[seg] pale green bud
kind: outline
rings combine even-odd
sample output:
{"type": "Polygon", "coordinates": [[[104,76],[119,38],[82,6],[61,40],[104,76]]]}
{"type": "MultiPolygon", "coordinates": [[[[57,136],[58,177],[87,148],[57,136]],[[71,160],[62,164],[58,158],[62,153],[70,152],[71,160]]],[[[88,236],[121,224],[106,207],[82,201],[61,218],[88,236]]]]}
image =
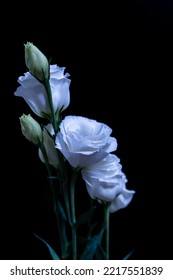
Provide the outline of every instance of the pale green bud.
{"type": "Polygon", "coordinates": [[[50,70],[50,66],[48,61],[46,57],[33,43],[27,42],[28,43],[24,45],[25,47],[25,61],[26,65],[33,76],[41,82],[45,82],[44,81],[49,79],[50,70]]]}
{"type": "Polygon", "coordinates": [[[39,141],[42,141],[42,130],[40,125],[36,120],[32,118],[30,114],[28,115],[23,114],[19,119],[20,119],[21,129],[24,136],[31,142],[37,145],[39,144],[39,141]]]}

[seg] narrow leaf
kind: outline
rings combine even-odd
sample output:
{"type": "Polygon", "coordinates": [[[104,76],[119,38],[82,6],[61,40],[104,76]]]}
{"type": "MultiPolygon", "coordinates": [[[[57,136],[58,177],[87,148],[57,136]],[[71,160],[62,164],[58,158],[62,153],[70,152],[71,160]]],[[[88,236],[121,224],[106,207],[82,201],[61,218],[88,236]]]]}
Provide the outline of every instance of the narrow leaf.
{"type": "Polygon", "coordinates": [[[96,259],[98,260],[102,260],[106,259],[106,254],[104,250],[100,244],[98,244],[96,252],[95,256],[96,254],[96,259]]]}
{"type": "Polygon", "coordinates": [[[59,178],[56,176],[48,176],[47,178],[51,179],[52,180],[57,180],[59,178]]]}
{"type": "Polygon", "coordinates": [[[104,230],[101,230],[99,234],[96,235],[89,240],[83,253],[84,254],[82,254],[80,259],[83,260],[92,260],[94,256],[94,255],[96,252],[98,246],[100,245],[102,238],[104,230]]]}
{"type": "Polygon", "coordinates": [[[60,259],[54,250],[45,240],[38,236],[39,235],[33,234],[46,245],[50,253],[53,260],[60,260],[60,259]]]}
{"type": "Polygon", "coordinates": [[[128,253],[123,259],[124,260],[128,260],[131,255],[132,255],[135,250],[134,248],[133,250],[130,250],[132,251],[128,253]]]}
{"type": "Polygon", "coordinates": [[[57,209],[58,207],[59,212],[64,220],[66,221],[67,219],[66,214],[63,207],[61,202],[58,200],[57,205],[57,209]]]}

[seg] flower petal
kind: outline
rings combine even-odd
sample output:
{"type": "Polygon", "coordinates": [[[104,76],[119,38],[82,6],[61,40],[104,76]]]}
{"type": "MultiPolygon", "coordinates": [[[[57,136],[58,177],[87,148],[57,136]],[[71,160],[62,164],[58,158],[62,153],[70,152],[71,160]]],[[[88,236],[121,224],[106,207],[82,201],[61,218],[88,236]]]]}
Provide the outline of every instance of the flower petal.
{"type": "Polygon", "coordinates": [[[123,192],[116,197],[115,198],[111,203],[109,208],[110,212],[115,212],[119,210],[120,209],[127,207],[131,201],[135,192],[136,191],[124,189],[123,192]]]}
{"type": "Polygon", "coordinates": [[[100,123],[94,120],[79,116],[66,116],[60,125],[60,131],[56,137],[56,147],[61,150],[64,155],[67,153],[68,157],[66,157],[72,166],[78,162],[78,167],[84,167],[89,165],[94,164],[99,161],[106,157],[109,152],[115,150],[117,147],[117,143],[116,139],[110,136],[112,129],[108,126],[106,124],[100,123]],[[74,164],[74,159],[75,155],[77,159],[74,164]],[[61,136],[61,139],[57,139],[61,136]],[[62,150],[65,148],[66,151],[62,150]]]}

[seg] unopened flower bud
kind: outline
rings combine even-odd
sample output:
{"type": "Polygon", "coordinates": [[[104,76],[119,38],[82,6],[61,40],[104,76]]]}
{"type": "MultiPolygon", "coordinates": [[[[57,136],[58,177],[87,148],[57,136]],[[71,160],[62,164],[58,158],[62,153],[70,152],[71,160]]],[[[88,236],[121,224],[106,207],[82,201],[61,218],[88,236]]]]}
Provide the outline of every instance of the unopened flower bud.
{"type": "Polygon", "coordinates": [[[26,65],[33,76],[41,82],[45,82],[44,81],[49,79],[50,68],[49,63],[46,57],[36,46],[29,42],[26,42],[28,43],[24,45],[25,47],[25,61],[26,65]]]}
{"type": "Polygon", "coordinates": [[[30,114],[28,115],[23,114],[19,119],[20,119],[21,129],[24,136],[31,142],[37,145],[39,144],[39,141],[42,141],[42,130],[40,125],[36,120],[32,118],[30,114]]]}

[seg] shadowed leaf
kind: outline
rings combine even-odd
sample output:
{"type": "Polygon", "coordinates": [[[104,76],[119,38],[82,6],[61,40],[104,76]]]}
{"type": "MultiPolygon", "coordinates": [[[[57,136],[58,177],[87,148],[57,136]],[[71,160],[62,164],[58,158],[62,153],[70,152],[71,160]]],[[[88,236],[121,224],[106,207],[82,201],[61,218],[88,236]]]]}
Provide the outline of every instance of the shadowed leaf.
{"type": "Polygon", "coordinates": [[[132,251],[128,253],[123,259],[124,260],[128,260],[133,253],[135,249],[132,249],[134,250],[130,250],[132,251]]]}
{"type": "Polygon", "coordinates": [[[33,234],[46,245],[50,253],[53,260],[60,260],[60,259],[54,250],[45,240],[38,236],[39,235],[33,234]]]}

